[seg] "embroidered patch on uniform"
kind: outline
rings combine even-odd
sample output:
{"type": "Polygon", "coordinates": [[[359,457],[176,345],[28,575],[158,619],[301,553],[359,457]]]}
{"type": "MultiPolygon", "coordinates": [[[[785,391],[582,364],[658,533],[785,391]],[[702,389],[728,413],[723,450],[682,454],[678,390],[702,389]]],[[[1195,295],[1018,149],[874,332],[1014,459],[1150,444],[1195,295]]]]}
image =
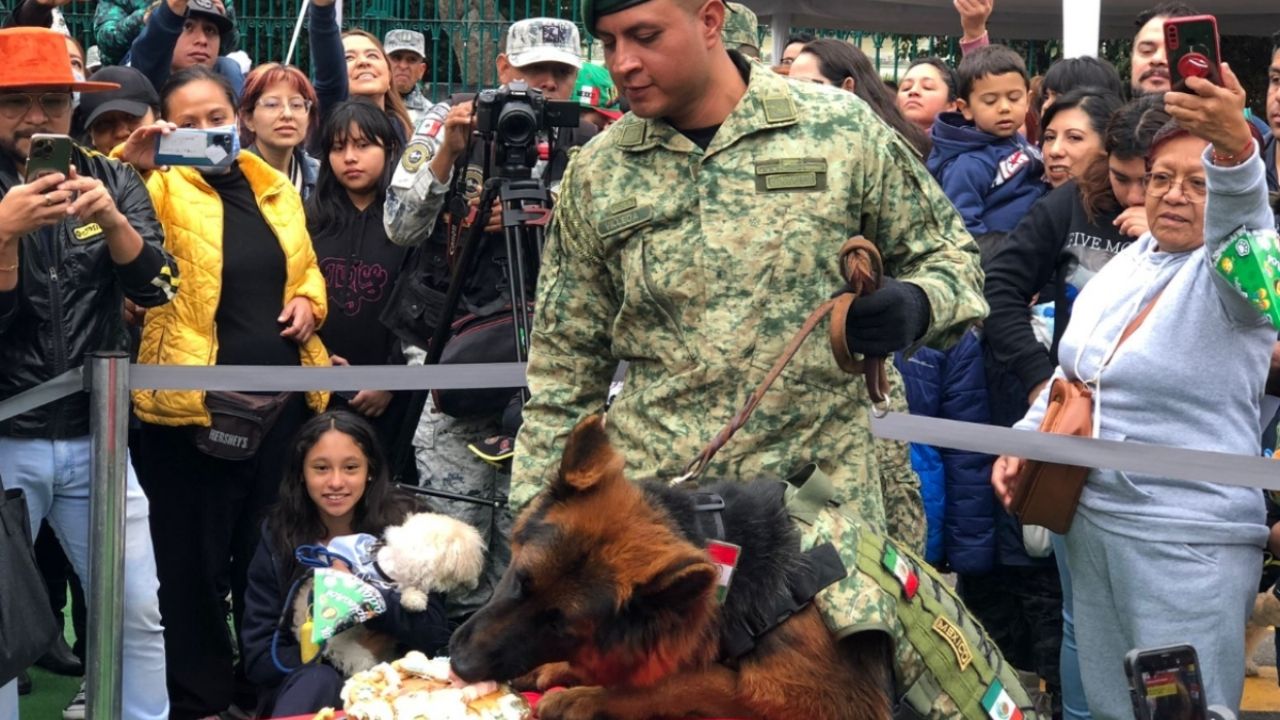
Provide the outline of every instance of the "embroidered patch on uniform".
{"type": "Polygon", "coordinates": [[[91,223],[76,228],[72,231],[76,241],[85,242],[89,239],[104,232],[98,223],[91,223]]]}
{"type": "Polygon", "coordinates": [[[621,136],[617,142],[620,147],[630,147],[639,145],[644,141],[645,133],[645,125],[641,122],[630,122],[623,127],[621,136]]]}
{"type": "Polygon", "coordinates": [[[955,654],[959,668],[962,672],[970,666],[973,659],[973,655],[961,630],[945,617],[939,616],[933,621],[932,630],[939,634],[947,644],[951,646],[955,654]]]}
{"type": "Polygon", "coordinates": [[[826,188],[826,176],[827,164],[825,160],[820,158],[785,158],[755,163],[756,191],[763,192],[822,190],[826,188]]]}
{"type": "Polygon", "coordinates": [[[406,148],[402,157],[401,165],[406,172],[415,173],[428,161],[431,155],[430,149],[424,142],[418,141],[409,144],[406,148]]]}
{"type": "Polygon", "coordinates": [[[741,547],[735,544],[718,541],[708,541],[707,550],[712,560],[719,568],[719,577],[717,581],[717,600],[722,604],[727,596],[735,569],[739,562],[741,555],[741,547]]]}
{"type": "Polygon", "coordinates": [[[756,175],[788,174],[797,173],[825,173],[827,169],[827,163],[825,159],[819,158],[783,158],[758,162],[754,166],[756,175]]]}
{"type": "Polygon", "coordinates": [[[638,201],[633,197],[609,206],[606,210],[606,215],[613,216],[637,207],[638,201]]]}
{"type": "Polygon", "coordinates": [[[981,700],[982,706],[992,720],[1022,720],[1023,714],[1001,683],[997,679],[988,689],[981,700]]]}
{"type": "Polygon", "coordinates": [[[762,103],[766,121],[770,124],[776,124],[794,121],[797,117],[795,107],[790,97],[786,95],[771,95],[763,99],[762,103]]]}
{"type": "Polygon", "coordinates": [[[652,220],[653,212],[651,207],[643,206],[606,218],[600,222],[598,229],[600,237],[607,237],[624,231],[633,228],[648,224],[652,220]]]}
{"type": "Polygon", "coordinates": [[[903,589],[904,594],[908,600],[914,599],[919,587],[919,579],[917,571],[908,559],[899,555],[895,547],[886,543],[885,552],[881,563],[896,578],[903,589]]]}
{"type": "Polygon", "coordinates": [[[464,179],[464,194],[467,200],[478,198],[482,191],[484,180],[484,173],[483,168],[477,165],[468,165],[465,172],[464,179]]]}

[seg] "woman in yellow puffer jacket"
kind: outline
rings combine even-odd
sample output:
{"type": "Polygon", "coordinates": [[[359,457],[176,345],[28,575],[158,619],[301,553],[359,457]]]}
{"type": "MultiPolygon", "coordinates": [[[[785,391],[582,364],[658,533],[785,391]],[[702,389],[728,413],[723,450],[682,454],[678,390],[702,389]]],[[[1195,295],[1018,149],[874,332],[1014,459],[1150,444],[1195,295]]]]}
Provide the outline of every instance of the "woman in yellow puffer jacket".
{"type": "MultiPolygon", "coordinates": [[[[138,362],[147,364],[329,366],[329,356],[315,332],[327,312],[326,289],[306,227],[301,198],[289,180],[252,153],[238,153],[227,168],[155,167],[155,139],[177,127],[236,131],[236,104],[225,79],[198,65],[172,75],[161,94],[164,122],[137,130],[118,152],[124,160],[147,174],[147,184],[165,233],[165,246],[178,262],[183,282],[178,300],[146,314],[138,362]]],[[[143,421],[135,453],[137,474],[149,497],[165,631],[168,681],[173,717],[203,717],[224,712],[233,702],[233,646],[224,620],[228,578],[238,629],[248,566],[258,541],[263,513],[275,500],[291,437],[311,413],[325,410],[327,393],[290,394],[255,453],[242,460],[202,452],[195,439],[211,420],[204,391],[142,390],[134,394],[135,413],[143,421]]]]}

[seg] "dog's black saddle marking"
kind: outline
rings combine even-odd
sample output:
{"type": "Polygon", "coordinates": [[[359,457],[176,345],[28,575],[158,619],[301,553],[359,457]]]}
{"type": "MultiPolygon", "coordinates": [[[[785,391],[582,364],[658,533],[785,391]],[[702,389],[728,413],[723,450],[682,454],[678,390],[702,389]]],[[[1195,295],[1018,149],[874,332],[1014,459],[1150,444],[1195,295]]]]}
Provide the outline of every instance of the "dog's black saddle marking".
{"type": "MultiPolygon", "coordinates": [[[[761,638],[807,606],[820,591],[847,576],[847,570],[834,546],[826,542],[803,552],[798,552],[798,538],[790,544],[789,562],[772,563],[777,584],[774,592],[761,594],[755,601],[751,612],[741,612],[743,589],[733,590],[751,583],[736,583],[731,587],[722,618],[720,637],[720,661],[735,667],[738,660],[753,650],[761,638]]],[[[730,508],[720,493],[699,491],[685,496],[691,498],[692,526],[684,533],[695,543],[704,545],[709,541],[723,541],[743,545],[744,562],[748,554],[759,549],[759,543],[751,543],[742,537],[730,537],[726,530],[725,514],[730,508]]],[[[784,486],[780,483],[761,483],[748,486],[752,491],[732,495],[753,495],[771,510],[780,511],[786,522],[785,530],[792,530],[784,508],[784,486]]]]}

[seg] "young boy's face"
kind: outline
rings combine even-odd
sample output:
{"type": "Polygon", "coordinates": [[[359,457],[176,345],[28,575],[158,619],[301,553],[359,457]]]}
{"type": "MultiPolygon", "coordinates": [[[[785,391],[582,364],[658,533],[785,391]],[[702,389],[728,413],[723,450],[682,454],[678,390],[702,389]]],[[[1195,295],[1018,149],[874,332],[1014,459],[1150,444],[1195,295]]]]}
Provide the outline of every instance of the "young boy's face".
{"type": "Polygon", "coordinates": [[[1027,80],[1017,72],[985,76],[974,81],[969,97],[960,99],[957,104],[966,119],[972,121],[978,129],[1003,138],[1013,137],[1025,120],[1029,102],[1027,80]]]}

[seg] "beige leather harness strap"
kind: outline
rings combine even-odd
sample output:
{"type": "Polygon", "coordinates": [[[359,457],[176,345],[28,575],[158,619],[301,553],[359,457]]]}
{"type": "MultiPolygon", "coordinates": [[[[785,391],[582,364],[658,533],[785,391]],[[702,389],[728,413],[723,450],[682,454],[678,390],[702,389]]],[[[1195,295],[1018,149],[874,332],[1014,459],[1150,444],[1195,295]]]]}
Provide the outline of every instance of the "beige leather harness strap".
{"type": "Polygon", "coordinates": [[[883,406],[887,399],[888,387],[884,357],[872,357],[856,360],[851,356],[845,343],[845,326],[848,314],[857,298],[870,294],[881,286],[883,273],[882,261],[878,249],[870,242],[859,235],[847,241],[840,253],[842,272],[851,289],[822,304],[810,314],[768,373],[743,406],[720,432],[686,467],[683,473],[670,481],[671,485],[681,484],[700,475],[719,451],[747,421],[766,393],[814,330],[827,316],[831,315],[830,334],[831,349],[840,368],[850,373],[864,375],[869,396],[877,407],[883,406]]]}

